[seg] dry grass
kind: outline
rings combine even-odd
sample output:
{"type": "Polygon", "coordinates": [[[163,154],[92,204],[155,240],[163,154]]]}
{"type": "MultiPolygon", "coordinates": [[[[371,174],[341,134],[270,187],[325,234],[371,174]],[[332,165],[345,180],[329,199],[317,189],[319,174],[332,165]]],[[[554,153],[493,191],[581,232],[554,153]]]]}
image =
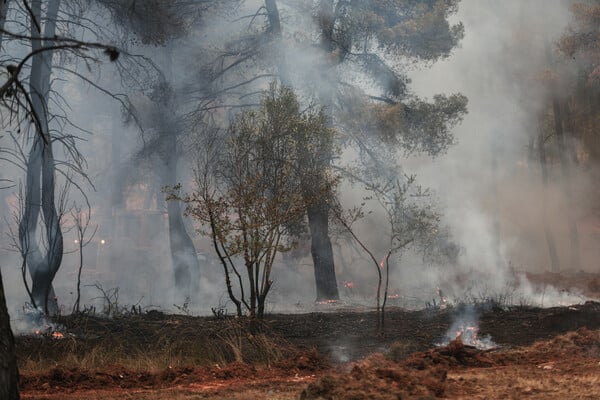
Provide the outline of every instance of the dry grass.
{"type": "Polygon", "coordinates": [[[263,327],[245,320],[233,319],[217,322],[218,329],[206,325],[211,323],[204,318],[201,322],[193,317],[157,315],[108,319],[91,316],[72,316],[60,322],[67,327],[64,339],[57,340],[49,337],[17,337],[17,350],[20,370],[27,373],[41,373],[53,367],[75,368],[87,370],[101,370],[117,365],[133,371],[158,372],[170,367],[226,365],[235,361],[256,365],[270,365],[275,362],[284,359],[294,352],[293,347],[283,339],[264,331],[263,327]]]}
{"type": "Polygon", "coordinates": [[[570,360],[565,363],[546,364],[552,369],[545,369],[540,365],[501,367],[482,369],[452,370],[448,375],[448,386],[446,394],[449,398],[491,399],[519,399],[523,398],[544,400],[549,399],[600,399],[600,365],[598,360],[591,360],[576,362],[570,360]]]}

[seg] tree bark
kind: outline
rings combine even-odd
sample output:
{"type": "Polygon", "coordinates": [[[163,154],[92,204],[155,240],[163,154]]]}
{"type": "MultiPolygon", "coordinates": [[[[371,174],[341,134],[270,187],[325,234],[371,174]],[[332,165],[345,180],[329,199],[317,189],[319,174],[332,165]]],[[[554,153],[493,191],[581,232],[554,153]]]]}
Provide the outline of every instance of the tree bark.
{"type": "MultiPolygon", "coordinates": [[[[1,272],[0,273],[0,399],[13,400],[17,400],[20,398],[18,384],[18,368],[14,343],[14,339],[10,325],[10,316],[7,309],[4,289],[1,272]]],[[[4,29],[9,2],[9,0],[0,0],[0,28],[4,29]]],[[[0,50],[2,47],[2,35],[0,32],[0,50]]],[[[4,198],[2,198],[2,204],[0,207],[4,208],[4,198]]]]}
{"type": "Polygon", "coordinates": [[[0,399],[7,400],[15,400],[19,399],[18,377],[18,370],[14,343],[14,339],[10,325],[10,318],[6,304],[1,273],[0,274],[0,399]]]}
{"type": "MultiPolygon", "coordinates": [[[[308,207],[307,213],[311,237],[311,253],[313,258],[317,297],[317,301],[330,300],[339,300],[339,292],[337,283],[333,253],[329,231],[329,215],[330,209],[327,196],[331,193],[318,193],[318,202],[308,207]]],[[[333,29],[335,22],[334,2],[330,0],[322,0],[319,9],[319,21],[321,32],[321,45],[324,51],[330,52],[334,49],[333,38],[333,29]]],[[[332,93],[320,93],[321,103],[330,109],[333,103],[332,93]]],[[[331,154],[324,154],[321,160],[323,169],[327,168],[333,157],[331,154]]],[[[315,187],[306,189],[314,191],[315,187]]],[[[316,188],[322,186],[317,184],[316,188]]]]}
{"type": "Polygon", "coordinates": [[[335,300],[339,299],[339,295],[334,265],[334,261],[331,241],[329,237],[329,206],[326,199],[320,199],[317,203],[309,207],[307,212],[311,236],[311,252],[313,260],[317,295],[317,301],[330,300],[335,300]]]}
{"type": "MultiPolygon", "coordinates": [[[[32,296],[36,306],[42,308],[45,313],[53,315],[59,312],[52,282],[62,262],[63,250],[63,239],[60,224],[60,218],[56,210],[54,194],[55,190],[55,168],[49,128],[48,105],[50,86],[52,59],[52,51],[44,51],[33,56],[29,83],[32,109],[38,120],[37,133],[34,139],[27,164],[26,190],[23,214],[19,225],[19,238],[24,258],[26,259],[32,280],[32,296]],[[43,252],[38,245],[36,235],[40,212],[42,211],[47,249],[43,252]]],[[[43,33],[38,31],[38,27],[32,20],[30,29],[32,37],[54,38],[60,0],[50,0],[48,4],[44,21],[43,33]]],[[[42,5],[40,0],[35,0],[30,3],[33,14],[38,22],[42,22],[42,5]]],[[[54,44],[52,39],[31,39],[32,51],[54,44]]]]}
{"type": "Polygon", "coordinates": [[[539,159],[542,175],[543,194],[542,195],[542,211],[543,227],[551,264],[551,268],[552,272],[559,272],[560,268],[560,262],[556,248],[554,236],[547,222],[547,210],[546,193],[548,185],[547,156],[546,156],[544,135],[542,130],[540,128],[538,143],[538,151],[539,159]]]}

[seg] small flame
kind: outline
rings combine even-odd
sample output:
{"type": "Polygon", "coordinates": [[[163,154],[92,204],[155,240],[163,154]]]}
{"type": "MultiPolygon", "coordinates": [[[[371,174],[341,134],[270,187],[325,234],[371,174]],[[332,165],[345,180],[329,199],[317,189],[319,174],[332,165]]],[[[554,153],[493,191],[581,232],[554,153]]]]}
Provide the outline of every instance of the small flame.
{"type": "Polygon", "coordinates": [[[456,339],[460,339],[466,344],[475,345],[476,347],[478,340],[478,334],[479,328],[476,326],[461,326],[456,333],[456,339]]]}
{"type": "Polygon", "coordinates": [[[56,331],[52,333],[51,336],[54,339],[63,339],[66,337],[60,332],[56,332],[56,331]]]}
{"type": "Polygon", "coordinates": [[[355,284],[353,282],[349,281],[345,281],[344,283],[344,287],[349,289],[353,289],[355,286],[355,284]]]}

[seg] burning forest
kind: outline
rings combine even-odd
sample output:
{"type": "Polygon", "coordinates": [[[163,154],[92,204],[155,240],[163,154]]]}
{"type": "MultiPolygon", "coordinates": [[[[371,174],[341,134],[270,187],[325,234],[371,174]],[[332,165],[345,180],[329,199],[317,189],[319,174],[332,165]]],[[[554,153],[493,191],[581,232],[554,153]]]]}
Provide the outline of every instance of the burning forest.
{"type": "Polygon", "coordinates": [[[600,399],[600,215],[598,207],[600,84],[600,1],[596,0],[351,0],[0,0],[0,210],[0,399],[277,399],[281,400],[469,398],[600,399]]]}

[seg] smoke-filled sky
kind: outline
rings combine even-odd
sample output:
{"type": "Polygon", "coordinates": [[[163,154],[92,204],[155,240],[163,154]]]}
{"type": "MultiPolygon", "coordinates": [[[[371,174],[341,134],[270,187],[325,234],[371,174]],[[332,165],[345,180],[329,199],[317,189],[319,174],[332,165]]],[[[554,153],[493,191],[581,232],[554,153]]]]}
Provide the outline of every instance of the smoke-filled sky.
{"type": "MultiPolygon", "coordinates": [[[[540,272],[550,270],[548,251],[544,238],[542,205],[545,201],[549,209],[546,221],[555,233],[563,269],[568,270],[569,249],[565,199],[560,179],[555,179],[546,192],[542,192],[541,173],[537,158],[530,159],[528,147],[532,138],[538,138],[539,111],[548,104],[547,83],[541,78],[549,67],[548,54],[554,52],[554,43],[565,31],[571,19],[568,1],[489,1],[465,0],[456,18],[464,23],[466,33],[461,46],[449,59],[438,63],[431,68],[413,73],[413,89],[421,94],[460,91],[469,98],[469,113],[462,124],[454,130],[458,144],[433,163],[420,159],[413,165],[422,183],[433,188],[444,207],[444,220],[451,226],[457,240],[463,248],[459,269],[487,273],[488,284],[498,291],[509,281],[509,269],[540,272]],[[499,251],[500,263],[493,262],[499,251]]],[[[594,197],[594,186],[590,183],[595,166],[586,172],[578,171],[571,176],[575,195],[574,207],[579,220],[583,269],[590,271],[597,269],[597,247],[593,230],[587,222],[594,217],[588,200],[594,197]]]]}
{"type": "MultiPolygon", "coordinates": [[[[452,238],[461,249],[459,259],[451,265],[423,266],[418,256],[407,254],[397,263],[392,287],[409,296],[420,291],[423,302],[435,296],[435,289],[441,285],[459,297],[473,281],[483,281],[490,293],[500,293],[512,285],[519,285],[524,295],[535,297],[526,281],[513,280],[510,270],[544,271],[550,268],[543,235],[541,202],[546,200],[552,217],[548,223],[555,229],[560,255],[566,262],[568,253],[566,220],[562,211],[566,206],[558,180],[543,194],[539,166],[527,157],[530,137],[536,137],[538,112],[547,101],[544,82],[540,78],[547,66],[548,48],[564,31],[571,19],[567,0],[463,0],[457,15],[451,17],[453,23],[463,22],[466,36],[449,58],[427,67],[411,66],[412,92],[430,98],[437,93],[462,93],[469,98],[469,113],[454,131],[457,143],[439,158],[413,157],[401,161],[406,171],[416,174],[421,184],[431,188],[452,238]]],[[[126,174],[113,175],[105,163],[114,163],[102,154],[111,152],[109,136],[118,137],[122,167],[135,171],[138,161],[132,158],[140,144],[140,136],[133,127],[121,127],[119,107],[93,90],[76,83],[64,85],[67,96],[72,102],[76,122],[92,131],[95,136],[81,149],[89,154],[92,177],[99,190],[90,194],[91,203],[111,201],[111,180],[122,180],[126,174]]],[[[143,258],[127,257],[119,267],[102,265],[83,271],[84,286],[102,282],[105,290],[118,285],[121,303],[173,309],[172,280],[166,255],[167,232],[158,228],[150,239],[157,254],[145,254],[143,258]]],[[[293,309],[294,304],[310,304],[314,299],[314,285],[310,257],[284,261],[275,270],[271,310],[293,309]]],[[[336,266],[341,293],[352,301],[372,302],[343,288],[344,281],[352,281],[359,293],[361,287],[372,288],[376,277],[371,264],[355,248],[340,240],[336,250],[336,266]]],[[[206,262],[200,296],[191,302],[197,312],[209,312],[210,307],[226,305],[226,296],[218,265],[206,262]]],[[[16,255],[2,252],[2,267],[10,309],[18,310],[26,299],[16,255]]],[[[57,294],[69,312],[73,297],[76,256],[67,255],[56,282],[57,294]]],[[[590,173],[574,175],[577,214],[582,221],[593,216],[586,200],[593,196],[590,173]]],[[[188,40],[169,50],[176,61],[173,74],[179,77],[190,75],[197,52],[188,40]]],[[[286,52],[287,63],[299,69],[293,72],[302,77],[309,73],[315,55],[304,48],[286,52]]],[[[583,269],[597,269],[595,248],[591,233],[582,231],[583,269]]],[[[379,241],[378,216],[365,218],[358,230],[374,248],[379,241]]],[[[212,19],[197,36],[215,40],[229,32],[223,21],[212,19]]],[[[99,303],[92,298],[100,295],[96,288],[85,286],[83,303],[99,303]]],[[[341,193],[345,204],[360,201],[361,193],[353,192],[341,193]]],[[[138,190],[160,190],[151,180],[141,179],[138,190]]],[[[211,259],[210,247],[198,242],[203,261],[211,259]]],[[[100,255],[106,248],[91,246],[89,251],[100,255]]],[[[163,51],[157,48],[143,50],[150,55],[163,51]]],[[[105,72],[99,79],[110,78],[110,72],[105,72]]],[[[549,305],[552,290],[545,293],[549,305]]],[[[99,235],[107,233],[100,226],[99,235]]],[[[163,65],[164,55],[157,62],[163,65]]]]}

